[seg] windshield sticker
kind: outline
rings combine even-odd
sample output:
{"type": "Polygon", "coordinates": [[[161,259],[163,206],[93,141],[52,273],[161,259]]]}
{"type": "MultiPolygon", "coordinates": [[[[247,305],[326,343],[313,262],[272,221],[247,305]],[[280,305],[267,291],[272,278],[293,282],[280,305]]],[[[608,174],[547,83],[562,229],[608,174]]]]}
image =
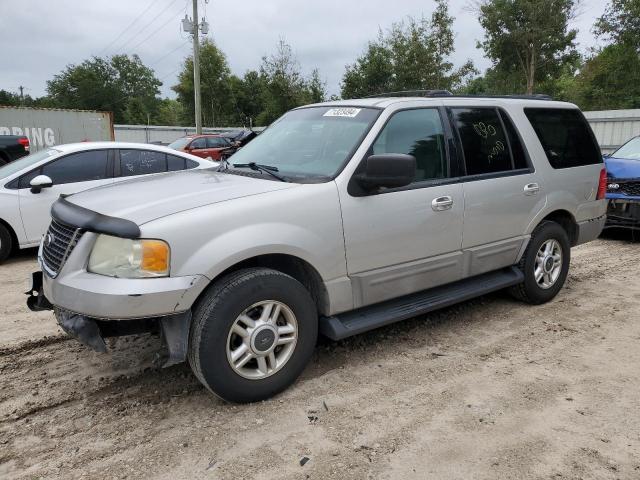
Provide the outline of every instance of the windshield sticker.
{"type": "Polygon", "coordinates": [[[345,117],[352,118],[356,117],[361,110],[360,108],[332,108],[327,111],[323,116],[328,117],[345,117]]]}

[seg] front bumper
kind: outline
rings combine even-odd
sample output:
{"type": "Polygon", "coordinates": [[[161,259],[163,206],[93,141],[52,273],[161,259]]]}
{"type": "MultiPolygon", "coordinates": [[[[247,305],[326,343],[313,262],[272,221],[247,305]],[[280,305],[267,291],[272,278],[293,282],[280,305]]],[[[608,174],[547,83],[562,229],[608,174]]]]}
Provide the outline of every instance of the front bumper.
{"type": "Polygon", "coordinates": [[[622,228],[634,230],[640,230],[640,201],[633,201],[617,199],[613,199],[609,201],[607,213],[607,220],[605,228],[622,228]]]}

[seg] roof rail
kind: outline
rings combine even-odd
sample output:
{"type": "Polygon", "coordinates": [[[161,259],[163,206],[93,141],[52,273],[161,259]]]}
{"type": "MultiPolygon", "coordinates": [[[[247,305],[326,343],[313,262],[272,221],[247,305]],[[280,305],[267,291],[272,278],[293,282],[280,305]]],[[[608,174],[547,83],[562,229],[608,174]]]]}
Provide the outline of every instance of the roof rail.
{"type": "Polygon", "coordinates": [[[554,100],[550,95],[541,93],[529,95],[522,94],[500,95],[486,95],[480,94],[476,95],[472,94],[453,94],[449,91],[445,90],[408,90],[404,91],[386,92],[365,97],[364,98],[398,97],[442,97],[465,98],[484,98],[507,99],[518,99],[541,100],[554,100]]]}
{"type": "Polygon", "coordinates": [[[407,90],[401,91],[385,92],[377,94],[364,97],[365,98],[395,97],[433,97],[448,96],[452,96],[452,93],[447,90],[439,89],[434,89],[430,90],[407,90]]]}

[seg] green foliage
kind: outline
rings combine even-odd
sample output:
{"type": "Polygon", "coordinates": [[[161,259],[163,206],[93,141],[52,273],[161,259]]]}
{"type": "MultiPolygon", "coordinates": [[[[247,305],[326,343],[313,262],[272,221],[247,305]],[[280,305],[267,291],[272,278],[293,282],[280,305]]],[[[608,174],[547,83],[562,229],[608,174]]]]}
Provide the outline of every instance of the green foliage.
{"type": "Polygon", "coordinates": [[[606,9],[604,15],[596,21],[594,31],[599,36],[608,38],[614,43],[627,45],[640,51],[640,0],[612,0],[606,9]]]}
{"type": "Polygon", "coordinates": [[[363,97],[389,91],[395,91],[425,89],[437,89],[458,90],[469,76],[476,72],[471,61],[456,70],[448,58],[454,52],[453,18],[449,14],[446,0],[437,0],[436,9],[429,20],[422,18],[418,20],[410,17],[405,21],[394,24],[387,33],[379,32],[378,39],[369,43],[364,54],[359,57],[354,64],[347,66],[342,83],[342,98],[363,97]]]}
{"type": "Polygon", "coordinates": [[[512,76],[515,71],[520,78],[516,90],[520,93],[534,94],[537,84],[557,78],[564,73],[566,66],[575,64],[579,57],[575,47],[575,42],[577,31],[569,28],[569,23],[574,16],[575,0],[481,0],[476,4],[480,23],[485,33],[483,41],[478,43],[478,48],[482,48],[486,56],[494,62],[492,69],[497,80],[509,87],[515,87],[512,76]]]}
{"type": "Polygon", "coordinates": [[[143,123],[147,123],[147,118],[156,115],[159,100],[157,97],[161,83],[155,76],[154,72],[143,64],[138,56],[116,55],[106,59],[94,57],[77,65],[71,65],[47,82],[47,93],[53,105],[62,108],[113,111],[116,123],[139,123],[138,119],[144,119],[143,123]]]}
{"type": "Polygon", "coordinates": [[[633,46],[626,44],[614,44],[607,46],[587,60],[576,79],[575,91],[573,100],[584,110],[640,108],[640,57],[633,46]]]}
{"type": "MultiPolygon", "coordinates": [[[[259,71],[249,71],[241,78],[231,74],[225,56],[211,40],[203,40],[200,51],[201,89],[203,120],[203,126],[234,126],[255,124],[267,125],[290,109],[307,103],[323,101],[326,96],[325,87],[316,69],[307,80],[302,74],[298,63],[292,51],[291,46],[282,40],[278,43],[276,53],[263,57],[259,71]]],[[[178,78],[178,84],[171,88],[177,93],[178,100],[183,107],[182,122],[189,124],[193,123],[194,107],[193,58],[188,57],[178,78]]]]}

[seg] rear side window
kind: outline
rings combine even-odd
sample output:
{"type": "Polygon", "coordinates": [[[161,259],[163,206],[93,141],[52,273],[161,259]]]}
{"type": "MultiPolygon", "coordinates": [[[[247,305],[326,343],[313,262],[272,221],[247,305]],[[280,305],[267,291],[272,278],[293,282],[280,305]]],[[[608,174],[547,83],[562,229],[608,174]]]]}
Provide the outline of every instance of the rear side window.
{"type": "Polygon", "coordinates": [[[140,150],[133,150],[120,150],[120,171],[122,177],[151,174],[163,172],[167,171],[166,156],[163,152],[140,150]]]}
{"type": "Polygon", "coordinates": [[[187,169],[191,169],[199,166],[198,162],[180,157],[172,155],[167,155],[167,171],[178,171],[187,169]]]}
{"type": "Polygon", "coordinates": [[[177,171],[185,169],[185,165],[186,159],[176,156],[171,155],[167,155],[167,171],[177,171]]]}
{"type": "Polygon", "coordinates": [[[207,148],[221,148],[229,146],[228,142],[224,138],[220,137],[207,137],[207,148]]]}
{"type": "MultiPolygon", "coordinates": [[[[98,180],[102,180],[111,177],[108,170],[108,150],[93,150],[72,154],[56,160],[42,167],[42,174],[50,177],[54,185],[98,180]]],[[[25,177],[26,184],[31,180],[25,177]]],[[[24,185],[21,179],[21,187],[24,185]]]]}
{"type": "Polygon", "coordinates": [[[457,130],[462,146],[467,175],[477,175],[515,170],[510,151],[509,142],[502,121],[496,108],[451,108],[453,122],[457,130]]]}
{"type": "Polygon", "coordinates": [[[525,108],[525,113],[534,128],[551,166],[556,169],[575,167],[593,164],[598,164],[603,162],[599,147],[596,143],[588,124],[580,112],[575,109],[525,108]]]}
{"type": "Polygon", "coordinates": [[[445,150],[444,133],[441,118],[437,109],[415,109],[397,112],[389,121],[373,144],[373,154],[382,154],[393,153],[413,155],[416,159],[416,173],[415,182],[447,177],[447,163],[445,150]]]}

